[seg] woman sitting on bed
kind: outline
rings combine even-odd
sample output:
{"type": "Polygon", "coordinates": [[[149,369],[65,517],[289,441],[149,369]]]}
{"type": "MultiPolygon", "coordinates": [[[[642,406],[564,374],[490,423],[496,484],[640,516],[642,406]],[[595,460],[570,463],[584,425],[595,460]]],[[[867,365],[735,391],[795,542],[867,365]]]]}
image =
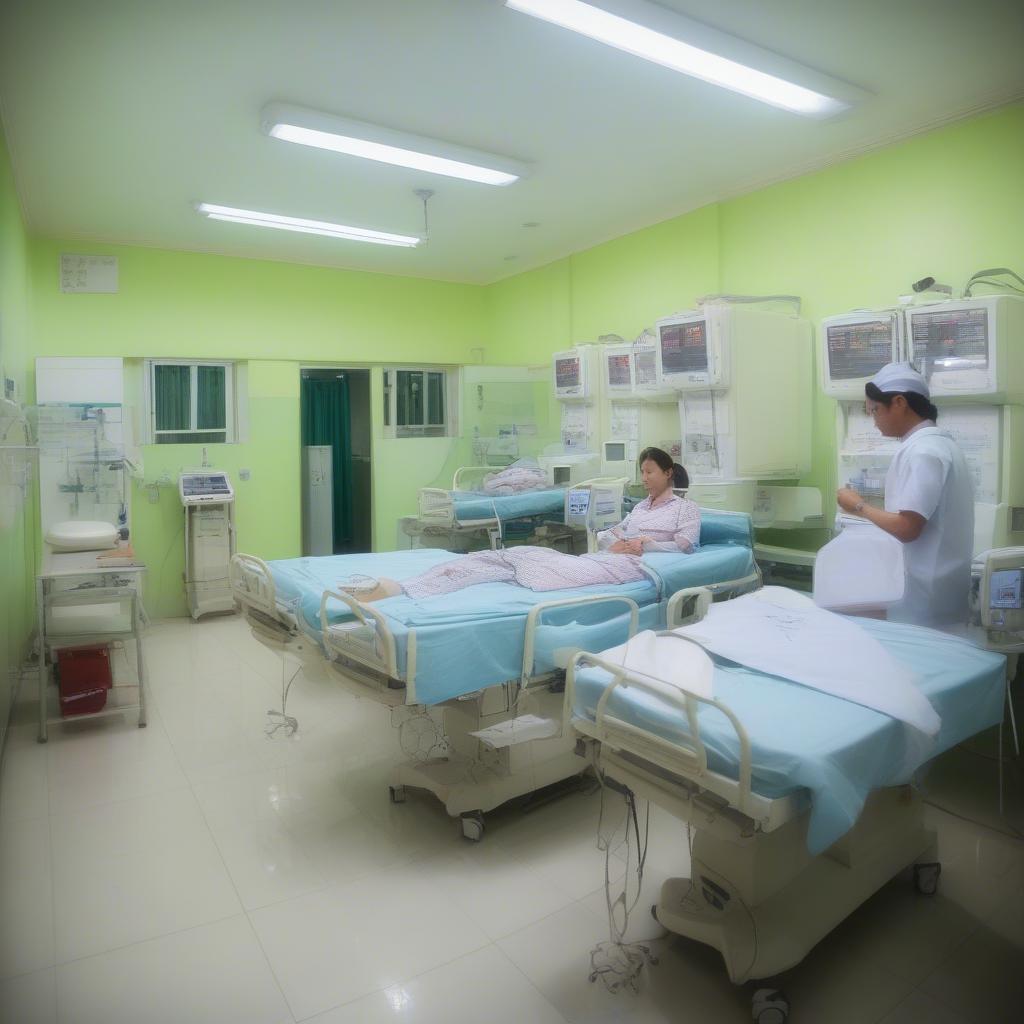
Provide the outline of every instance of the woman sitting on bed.
{"type": "Polygon", "coordinates": [[[659,448],[646,448],[640,457],[640,469],[649,496],[633,509],[619,525],[598,534],[598,552],[577,557],[541,547],[522,546],[494,551],[482,551],[456,557],[401,582],[381,578],[374,590],[359,595],[362,602],[374,601],[403,593],[414,599],[440,596],[481,583],[508,582],[538,592],[602,585],[628,584],[650,578],[648,569],[641,564],[642,554],[657,551],[691,553],[699,546],[700,516],[697,504],[672,494],[672,486],[687,486],[686,470],[674,464],[670,456],[659,448]]]}
{"type": "Polygon", "coordinates": [[[700,512],[696,502],[673,494],[673,488],[687,488],[688,480],[686,470],[674,462],[669,454],[659,448],[647,447],[639,457],[642,482],[649,496],[635,506],[621,523],[597,535],[599,550],[617,554],[641,555],[648,552],[661,551],[690,553],[698,549],[700,533],[700,512]]]}

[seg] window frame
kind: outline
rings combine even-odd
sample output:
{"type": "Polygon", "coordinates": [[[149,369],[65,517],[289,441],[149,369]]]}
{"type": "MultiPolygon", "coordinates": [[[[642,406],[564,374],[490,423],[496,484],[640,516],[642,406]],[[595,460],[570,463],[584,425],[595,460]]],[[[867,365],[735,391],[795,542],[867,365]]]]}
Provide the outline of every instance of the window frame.
{"type": "Polygon", "coordinates": [[[453,413],[453,377],[457,375],[450,369],[442,366],[420,365],[396,365],[383,368],[382,380],[383,394],[383,415],[384,425],[389,434],[396,438],[431,437],[447,437],[453,434],[456,417],[453,413]],[[398,373],[413,373],[421,375],[423,399],[422,421],[416,424],[400,423],[398,416],[398,373]],[[431,374],[437,374],[441,376],[442,417],[439,423],[430,423],[431,401],[427,376],[431,374]]]}
{"type": "Polygon", "coordinates": [[[145,359],[145,381],[147,410],[148,444],[234,444],[237,437],[237,413],[235,405],[235,362],[231,360],[199,360],[164,358],[145,359]],[[186,366],[190,368],[190,427],[186,430],[158,430],[156,426],[156,369],[162,366],[186,366]],[[224,368],[224,428],[199,430],[198,425],[198,369],[203,366],[224,368]],[[159,439],[161,435],[180,435],[189,434],[189,439],[163,443],[159,439]],[[212,435],[224,435],[224,440],[213,440],[212,435]]]}

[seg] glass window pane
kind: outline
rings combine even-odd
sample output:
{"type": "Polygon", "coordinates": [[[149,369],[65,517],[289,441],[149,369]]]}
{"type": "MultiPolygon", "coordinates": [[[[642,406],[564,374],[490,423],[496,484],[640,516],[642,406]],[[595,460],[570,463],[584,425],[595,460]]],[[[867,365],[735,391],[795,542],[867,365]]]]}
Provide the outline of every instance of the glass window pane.
{"type": "Polygon", "coordinates": [[[406,371],[398,370],[396,374],[397,400],[397,425],[402,426],[413,426],[422,425],[424,421],[423,373],[419,371],[406,371]]]}
{"type": "Polygon", "coordinates": [[[428,418],[427,422],[431,425],[443,425],[445,421],[444,408],[444,372],[427,372],[428,400],[427,404],[428,412],[428,418]]]}
{"type": "Polygon", "coordinates": [[[156,365],[154,369],[153,383],[154,387],[155,423],[156,430],[187,430],[191,428],[190,417],[190,392],[191,370],[190,366],[168,365],[156,365]]]}
{"type": "Polygon", "coordinates": [[[224,366],[207,366],[199,365],[197,369],[197,428],[201,430],[223,430],[226,425],[226,374],[224,366]]]}

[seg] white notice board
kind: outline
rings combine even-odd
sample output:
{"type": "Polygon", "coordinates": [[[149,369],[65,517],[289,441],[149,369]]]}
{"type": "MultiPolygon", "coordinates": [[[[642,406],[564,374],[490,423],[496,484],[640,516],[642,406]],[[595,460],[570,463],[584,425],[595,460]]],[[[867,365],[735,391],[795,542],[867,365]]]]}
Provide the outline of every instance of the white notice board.
{"type": "Polygon", "coordinates": [[[60,259],[60,290],[65,293],[116,293],[118,289],[118,257],[74,254],[62,253],[60,259]]]}

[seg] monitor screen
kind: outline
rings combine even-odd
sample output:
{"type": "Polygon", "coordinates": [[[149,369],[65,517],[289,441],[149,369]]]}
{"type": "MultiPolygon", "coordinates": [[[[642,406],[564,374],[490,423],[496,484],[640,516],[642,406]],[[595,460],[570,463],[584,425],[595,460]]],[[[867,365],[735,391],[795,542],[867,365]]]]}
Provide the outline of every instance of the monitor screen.
{"type": "Polygon", "coordinates": [[[894,323],[891,319],[866,322],[829,325],[827,329],[827,342],[830,380],[835,381],[868,378],[872,377],[893,358],[894,323]]]}
{"type": "Polygon", "coordinates": [[[630,356],[627,354],[606,355],[607,362],[608,382],[611,387],[632,387],[630,356]]]}
{"type": "Polygon", "coordinates": [[[621,462],[626,460],[626,446],[624,442],[607,442],[605,445],[605,460],[608,462],[621,462]]]}
{"type": "Polygon", "coordinates": [[[708,372],[707,330],[705,319],[663,326],[659,328],[662,359],[662,366],[664,374],[678,374],[708,372]]]}
{"type": "Polygon", "coordinates": [[[556,389],[571,388],[579,388],[581,381],[580,356],[555,359],[556,389]]]}
{"type": "Polygon", "coordinates": [[[1021,609],[1024,605],[1024,570],[1018,569],[994,570],[990,577],[990,587],[989,604],[991,608],[1002,609],[1021,609]]]}
{"type": "Polygon", "coordinates": [[[657,383],[657,375],[656,354],[653,348],[640,350],[635,353],[636,384],[639,387],[654,387],[657,383]]]}
{"type": "Polygon", "coordinates": [[[208,495],[226,495],[230,492],[226,477],[220,473],[216,475],[187,475],[182,478],[182,491],[185,496],[208,495]]]}
{"type": "Polygon", "coordinates": [[[988,312],[986,308],[962,309],[956,308],[942,311],[911,313],[913,352],[926,379],[936,372],[967,370],[986,370],[989,364],[989,349],[988,312]]]}

